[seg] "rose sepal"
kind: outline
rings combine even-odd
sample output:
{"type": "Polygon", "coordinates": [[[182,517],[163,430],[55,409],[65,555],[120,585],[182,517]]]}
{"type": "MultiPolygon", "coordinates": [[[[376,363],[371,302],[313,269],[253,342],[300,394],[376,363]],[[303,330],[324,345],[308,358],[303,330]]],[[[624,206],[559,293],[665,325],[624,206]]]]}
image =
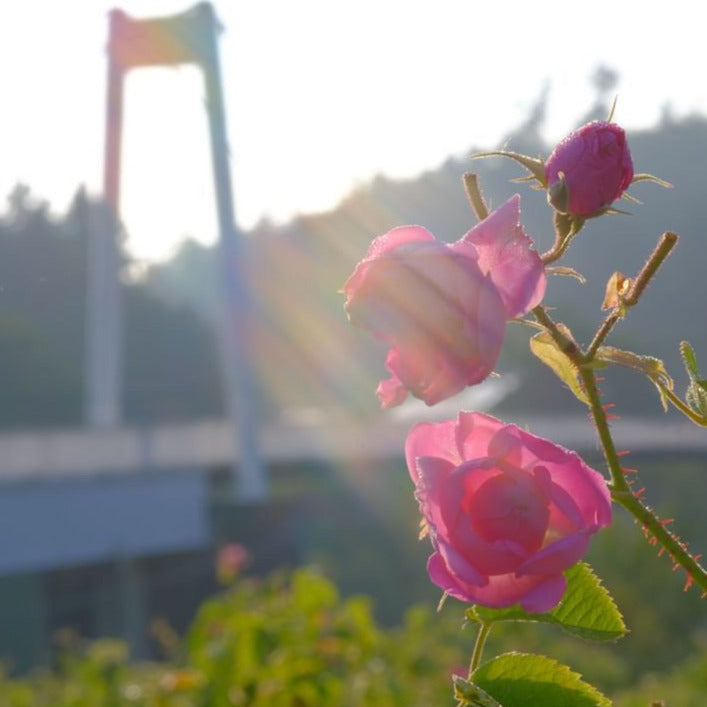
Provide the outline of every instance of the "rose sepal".
{"type": "Polygon", "coordinates": [[[547,187],[547,181],[545,173],[545,166],[543,160],[512,151],[498,150],[500,151],[489,151],[473,154],[471,159],[478,159],[497,156],[506,157],[511,159],[517,162],[527,169],[531,174],[529,178],[523,178],[523,180],[530,179],[536,179],[543,189],[547,187]]]}

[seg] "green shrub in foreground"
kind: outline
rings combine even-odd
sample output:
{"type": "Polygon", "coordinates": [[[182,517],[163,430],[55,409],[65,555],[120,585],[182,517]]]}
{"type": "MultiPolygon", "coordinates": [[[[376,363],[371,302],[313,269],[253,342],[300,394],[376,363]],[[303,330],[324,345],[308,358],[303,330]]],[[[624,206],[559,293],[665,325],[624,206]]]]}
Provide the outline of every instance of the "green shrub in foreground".
{"type": "Polygon", "coordinates": [[[288,577],[278,574],[266,582],[239,581],[226,591],[203,604],[186,638],[169,663],[130,664],[125,645],[121,641],[101,640],[80,649],[63,650],[55,670],[37,672],[20,681],[0,677],[0,707],[102,707],[143,706],[156,707],[258,705],[289,706],[450,705],[450,668],[459,652],[458,621],[433,621],[433,612],[419,607],[408,612],[403,628],[386,633],[373,620],[369,600],[359,597],[342,600],[333,584],[311,570],[297,570],[288,577]]]}

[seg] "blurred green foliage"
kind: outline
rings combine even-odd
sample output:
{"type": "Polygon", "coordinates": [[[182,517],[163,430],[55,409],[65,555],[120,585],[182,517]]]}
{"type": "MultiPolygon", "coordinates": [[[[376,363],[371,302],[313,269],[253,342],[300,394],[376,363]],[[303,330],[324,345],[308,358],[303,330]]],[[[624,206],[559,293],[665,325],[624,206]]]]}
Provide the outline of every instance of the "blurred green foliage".
{"type": "Polygon", "coordinates": [[[130,664],[124,643],[105,639],[83,646],[75,641],[64,641],[54,669],[37,672],[21,680],[0,677],[0,706],[5,707],[92,707],[132,705],[166,706],[297,705],[302,707],[324,705],[426,705],[451,703],[451,669],[470,647],[471,636],[455,630],[447,616],[438,621],[432,610],[418,607],[409,610],[401,627],[391,631],[383,630],[372,617],[369,599],[361,597],[342,599],[332,583],[313,570],[298,569],[289,575],[277,574],[265,582],[243,580],[203,605],[184,641],[166,646],[172,654],[168,663],[130,664]]]}
{"type": "MultiPolygon", "coordinates": [[[[453,705],[451,682],[453,673],[464,675],[474,638],[472,627],[463,624],[463,607],[452,601],[438,614],[428,604],[410,607],[399,626],[387,630],[375,621],[367,597],[342,598],[334,584],[313,569],[301,569],[288,573],[278,573],[263,581],[236,578],[234,583],[202,606],[184,640],[176,640],[164,626],[157,628],[167,657],[159,662],[131,664],[125,644],[109,638],[85,644],[70,634],[63,635],[53,668],[41,670],[20,679],[0,674],[0,707],[229,707],[233,705],[323,707],[382,705],[428,706],[453,705]]],[[[534,646],[540,652],[561,658],[574,667],[594,666],[586,677],[589,682],[603,676],[605,683],[617,679],[616,665],[594,646],[556,631],[538,631],[535,625],[502,626],[487,649],[488,658],[509,647],[534,646]]],[[[613,691],[618,707],[648,706],[649,700],[666,699],[669,707],[688,707],[701,704],[701,696],[707,693],[707,654],[699,651],[664,673],[645,675],[634,689],[613,691]]]]}

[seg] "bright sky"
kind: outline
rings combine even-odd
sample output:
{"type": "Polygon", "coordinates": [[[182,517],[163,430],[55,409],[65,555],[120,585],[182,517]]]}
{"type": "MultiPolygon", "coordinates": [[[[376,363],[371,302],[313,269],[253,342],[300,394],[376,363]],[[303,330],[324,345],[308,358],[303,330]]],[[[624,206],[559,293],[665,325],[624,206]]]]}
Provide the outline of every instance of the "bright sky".
{"type": "MultiPolygon", "coordinates": [[[[668,102],[677,116],[696,111],[707,113],[707,85],[702,74],[707,61],[703,24],[694,18],[695,2],[676,0],[669,3],[594,0],[590,3],[549,4],[515,1],[434,0],[218,0],[213,4],[224,27],[220,45],[238,222],[247,229],[265,215],[281,222],[297,212],[330,209],[354,186],[380,173],[401,178],[438,165],[450,154],[462,155],[473,145],[493,146],[523,120],[547,80],[551,88],[546,136],[558,140],[589,107],[595,96],[588,79],[600,62],[620,72],[618,120],[629,128],[653,125],[668,102]]],[[[135,18],[174,14],[195,4],[187,0],[27,0],[0,4],[0,88],[2,92],[0,131],[0,191],[4,196],[20,179],[61,213],[80,183],[100,194],[103,155],[107,22],[108,9],[118,6],[135,18]]],[[[184,235],[212,243],[217,233],[200,74],[194,68],[138,69],[127,80],[121,212],[131,238],[129,248],[139,258],[164,258],[184,235]]]]}

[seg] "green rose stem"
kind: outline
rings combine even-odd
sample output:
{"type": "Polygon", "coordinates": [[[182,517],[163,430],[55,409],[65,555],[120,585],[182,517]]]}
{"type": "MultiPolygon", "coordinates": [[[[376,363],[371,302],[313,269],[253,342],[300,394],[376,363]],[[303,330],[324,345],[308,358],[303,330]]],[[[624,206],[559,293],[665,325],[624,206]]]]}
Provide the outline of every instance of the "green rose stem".
{"type": "Polygon", "coordinates": [[[478,666],[480,662],[484,646],[491,630],[492,624],[490,623],[482,622],[479,628],[470,662],[468,676],[467,680],[471,680],[472,675],[478,666]]]}
{"type": "MultiPolygon", "coordinates": [[[[590,409],[612,481],[608,484],[613,500],[628,510],[670,555],[676,565],[684,568],[688,577],[686,586],[694,582],[707,592],[707,572],[687,550],[685,545],[658,519],[651,509],[644,505],[632,490],[625,477],[609,426],[607,416],[601,401],[593,366],[595,350],[591,356],[561,331],[541,305],[532,310],[537,320],[550,334],[560,350],[564,352],[578,369],[589,403],[590,409]]],[[[629,295],[629,305],[633,305],[673,246],[677,237],[673,234],[666,234],[637,278],[629,295]]],[[[609,325],[605,323],[600,328],[595,339],[605,330],[602,341],[616,322],[609,325]]]]}
{"type": "Polygon", "coordinates": [[[707,572],[687,550],[685,545],[660,521],[649,507],[645,506],[631,489],[624,475],[610,430],[606,414],[602,405],[593,369],[583,365],[579,370],[588,397],[592,416],[594,420],[607,465],[613,478],[609,486],[612,499],[630,512],[669,554],[676,564],[683,567],[688,577],[686,588],[694,581],[702,588],[703,592],[707,592],[707,572]]]}

